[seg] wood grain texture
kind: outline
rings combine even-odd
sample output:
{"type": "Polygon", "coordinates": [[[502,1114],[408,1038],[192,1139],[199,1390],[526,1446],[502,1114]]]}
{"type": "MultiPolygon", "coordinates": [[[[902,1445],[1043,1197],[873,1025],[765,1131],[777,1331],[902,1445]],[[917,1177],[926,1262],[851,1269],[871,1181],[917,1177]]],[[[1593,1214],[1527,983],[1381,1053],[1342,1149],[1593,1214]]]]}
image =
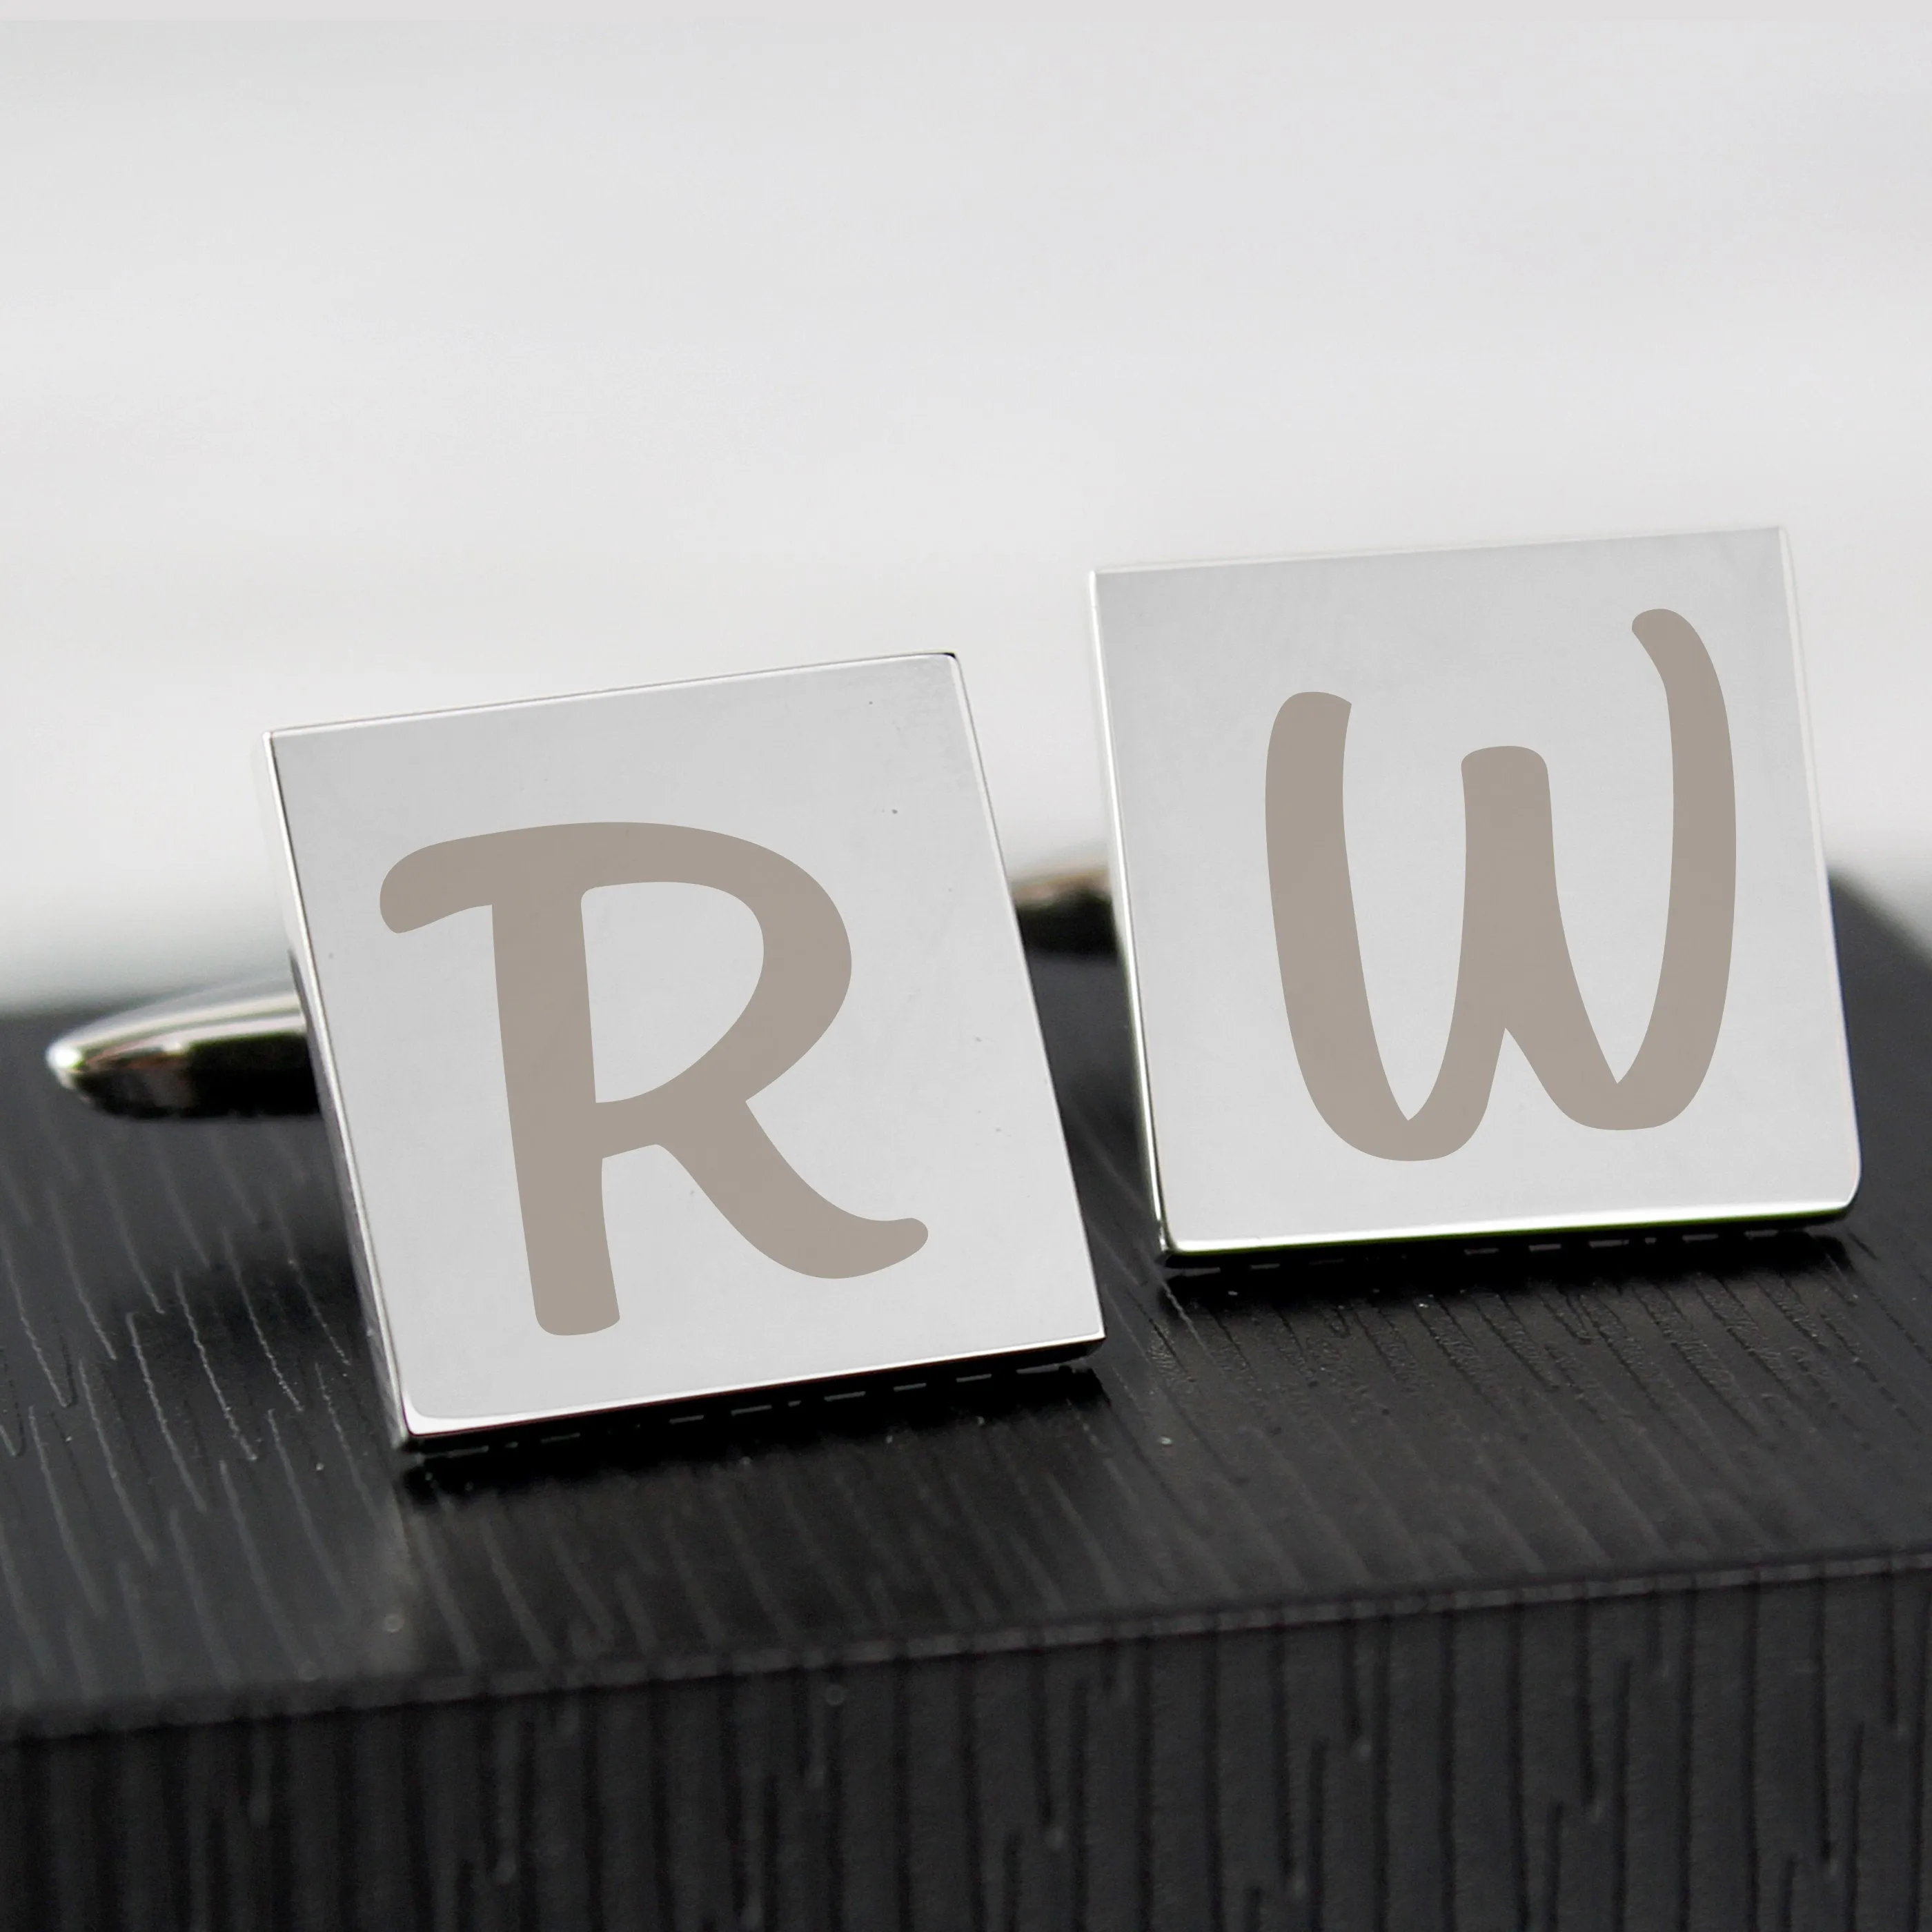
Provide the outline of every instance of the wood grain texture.
{"type": "Polygon", "coordinates": [[[1035,975],[1108,1316],[1109,1340],[1084,1369],[894,1390],[860,1386],[532,1435],[479,1453],[406,1458],[386,1448],[320,1129],[314,1121],[121,1124],[82,1112],[37,1066],[49,1022],[0,1028],[0,1916],[25,1925],[1656,1926],[1910,1924],[1922,1916],[1927,1623],[1932,1603],[1932,969],[1854,902],[1839,914],[1868,1177],[1854,1212],[1832,1231],[1494,1244],[1165,1270],[1144,1204],[1118,968],[1106,957],[1036,955],[1035,975]]]}
{"type": "Polygon", "coordinates": [[[1468,1932],[1916,1927],[1927,1920],[1923,1790],[1928,1580],[1917,1575],[1461,1612],[1370,1615],[1322,1624],[747,1675],[150,1730],[17,1746],[0,1774],[0,1918],[42,1932],[106,1927],[289,1928],[294,1932],[521,1932],[529,1928],[917,1928],[944,1932],[1118,1926],[1144,1932],[1468,1932]]]}

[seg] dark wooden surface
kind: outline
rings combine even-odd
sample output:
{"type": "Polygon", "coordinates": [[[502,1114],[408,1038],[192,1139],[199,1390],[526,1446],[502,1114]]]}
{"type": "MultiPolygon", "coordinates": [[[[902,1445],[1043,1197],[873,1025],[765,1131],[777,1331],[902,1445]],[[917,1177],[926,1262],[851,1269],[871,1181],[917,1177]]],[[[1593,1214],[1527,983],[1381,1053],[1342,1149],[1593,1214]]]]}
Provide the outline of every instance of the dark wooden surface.
{"type": "Polygon", "coordinates": [[[770,1414],[651,1417],[454,1456],[401,1456],[386,1446],[319,1125],[300,1120],[124,1124],[87,1114],[39,1068],[46,1020],[0,1032],[0,1917],[23,1924],[1115,1925],[1910,1924],[1921,1910],[1932,1476],[1932,968],[1862,907],[1839,915],[1868,1178],[1851,1216],[1817,1234],[1726,1231],[1164,1269],[1144,1201],[1118,969],[1105,956],[1036,956],[1036,982],[1108,1313],[1109,1340],[1084,1368],[891,1393],[836,1389],[770,1414]]]}

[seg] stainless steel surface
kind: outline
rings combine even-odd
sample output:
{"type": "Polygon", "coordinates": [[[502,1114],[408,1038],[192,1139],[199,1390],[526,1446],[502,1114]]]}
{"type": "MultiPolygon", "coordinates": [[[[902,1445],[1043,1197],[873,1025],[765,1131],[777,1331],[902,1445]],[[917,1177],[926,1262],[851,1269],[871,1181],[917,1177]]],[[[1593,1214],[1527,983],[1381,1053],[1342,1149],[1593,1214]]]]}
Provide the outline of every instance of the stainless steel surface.
{"type": "Polygon", "coordinates": [[[1850,1199],[1858,1163],[1786,565],[1778,532],[1753,532],[1103,572],[1095,591],[1115,830],[1114,898],[1132,986],[1146,1129],[1167,1242],[1185,1253],[1388,1238],[1829,1214],[1850,1199]]]}
{"type": "MultiPolygon", "coordinates": [[[[106,1112],[142,1119],[313,1112],[317,1103],[309,1060],[306,1022],[292,974],[275,973],[201,988],[104,1016],[59,1036],[46,1050],[47,1064],[61,1084],[106,1112]]],[[[1027,944],[1040,950],[1078,952],[1104,950],[1112,944],[1112,916],[1105,867],[1084,867],[1019,878],[1011,882],[1014,903],[1027,944]]]]}
{"type": "Polygon", "coordinates": [[[364,1278],[388,1367],[399,1435],[418,1438],[622,1406],[1090,1344],[1100,1334],[1093,1275],[956,663],[931,656],[279,733],[269,740],[272,821],[284,850],[292,940],[364,1278]],[[733,1039],[740,1073],[771,1046],[740,1025],[755,1009],[782,1029],[803,1023],[766,998],[788,920],[838,980],[824,934],[843,928],[850,967],[815,1041],[725,1111],[772,1180],[748,1180],[708,1096],[733,1039]],[[464,872],[595,832],[584,849],[641,849],[668,826],[677,851],[736,850],[764,885],[645,868],[570,893],[562,952],[516,936],[550,885],[539,866],[478,898],[464,872]],[[581,1139],[592,1190],[569,1240],[556,1240],[560,1166],[574,1174],[581,1139]],[[676,1090],[706,1095],[702,1120],[660,1131],[676,1090]],[[587,1246],[608,1257],[607,1282],[563,1280],[587,1246]],[[561,1056],[583,1082],[577,1115],[554,1062],[561,1056]],[[530,986],[556,988],[544,1022],[530,1023],[530,986]]]}

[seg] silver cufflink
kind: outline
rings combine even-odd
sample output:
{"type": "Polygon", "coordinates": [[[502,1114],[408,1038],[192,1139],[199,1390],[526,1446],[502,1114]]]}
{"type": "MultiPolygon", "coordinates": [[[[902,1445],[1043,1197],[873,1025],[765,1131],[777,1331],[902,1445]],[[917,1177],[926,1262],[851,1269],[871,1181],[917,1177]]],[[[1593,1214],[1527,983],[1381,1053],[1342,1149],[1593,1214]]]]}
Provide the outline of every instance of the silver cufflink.
{"type": "Polygon", "coordinates": [[[956,664],[928,656],[272,734],[266,786],[284,872],[300,1004],[271,986],[233,989],[106,1022],[58,1042],[51,1058],[68,1083],[124,1112],[216,1112],[250,1083],[272,1105],[300,1106],[308,1069],[328,1120],[399,1438],[420,1440],[529,1420],[947,1363],[1064,1355],[1100,1339],[1099,1304],[956,664]]]}
{"type": "Polygon", "coordinates": [[[1167,1244],[1185,1253],[1414,1237],[1832,1214],[1851,1200],[1859,1161],[1784,548],[1780,532],[1754,532],[1105,572],[1095,592],[1114,820],[1118,911],[1130,973],[1149,1152],[1167,1244]]]}

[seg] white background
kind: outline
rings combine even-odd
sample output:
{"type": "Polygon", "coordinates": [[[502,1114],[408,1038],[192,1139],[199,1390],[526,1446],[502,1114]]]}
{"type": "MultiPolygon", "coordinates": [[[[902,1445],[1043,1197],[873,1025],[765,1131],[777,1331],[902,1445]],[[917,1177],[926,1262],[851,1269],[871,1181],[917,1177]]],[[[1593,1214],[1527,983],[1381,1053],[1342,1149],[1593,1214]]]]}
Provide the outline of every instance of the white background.
{"type": "Polygon", "coordinates": [[[0,28],[0,1002],[76,999],[192,981],[280,947],[248,770],[254,734],[270,725],[889,651],[956,650],[967,669],[1010,864],[1099,850],[1102,798],[1089,683],[1084,573],[1096,564],[1774,522],[1790,528],[1808,634],[1827,838],[1834,857],[1909,883],[1931,854],[1932,38],[1924,28],[1723,25],[1404,26],[1344,33],[1304,27],[0,28]]]}

